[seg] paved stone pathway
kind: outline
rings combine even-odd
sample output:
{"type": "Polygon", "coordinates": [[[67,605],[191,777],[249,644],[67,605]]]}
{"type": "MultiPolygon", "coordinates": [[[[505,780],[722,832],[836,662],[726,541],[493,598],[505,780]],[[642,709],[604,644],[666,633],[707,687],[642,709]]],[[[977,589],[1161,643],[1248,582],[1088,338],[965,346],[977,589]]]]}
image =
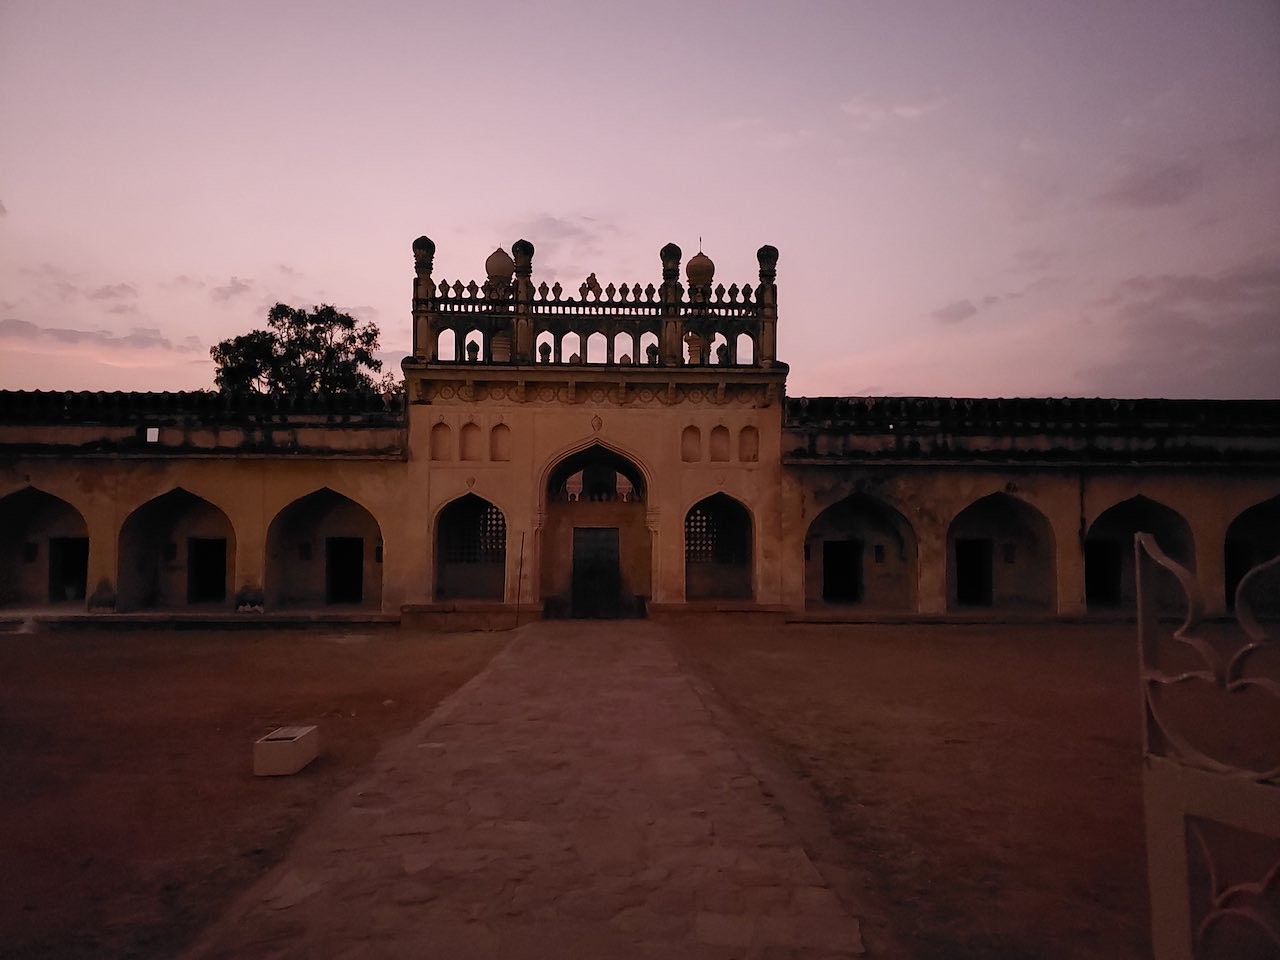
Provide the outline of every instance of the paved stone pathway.
{"type": "Polygon", "coordinates": [[[522,629],[491,665],[406,737],[383,749],[369,778],[341,796],[306,830],[285,860],[210,929],[191,955],[203,958],[439,958],[447,960],[759,958],[832,960],[862,953],[859,927],[816,869],[758,778],[722,712],[711,710],[662,641],[660,625],[636,622],[538,622],[522,629]]]}

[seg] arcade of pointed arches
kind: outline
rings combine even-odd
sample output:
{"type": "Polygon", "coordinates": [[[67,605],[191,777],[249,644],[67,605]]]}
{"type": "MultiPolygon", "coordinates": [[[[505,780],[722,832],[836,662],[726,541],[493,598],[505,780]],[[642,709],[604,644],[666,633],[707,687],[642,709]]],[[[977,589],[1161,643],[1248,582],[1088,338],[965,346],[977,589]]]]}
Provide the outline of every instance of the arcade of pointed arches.
{"type": "MultiPolygon", "coordinates": [[[[123,519],[116,534],[119,609],[218,608],[248,602],[279,610],[346,604],[377,609],[382,601],[382,538],[379,523],[363,505],[325,486],[296,498],[276,511],[267,528],[264,597],[235,598],[236,529],[225,510],[203,497],[178,486],[139,505],[123,519]]],[[[613,590],[596,616],[642,613],[652,585],[652,542],[645,516],[647,478],[634,460],[598,442],[553,458],[544,475],[546,519],[542,531],[541,593],[549,612],[583,613],[588,598],[613,590]]],[[[810,524],[803,544],[806,605],[857,605],[873,611],[914,611],[920,570],[919,535],[902,510],[885,499],[858,491],[824,508],[810,524]]],[[[1008,492],[977,497],[946,523],[947,606],[954,610],[981,608],[1053,612],[1058,597],[1054,527],[1035,505],[1008,492]]],[[[69,500],[31,485],[0,498],[0,527],[12,532],[0,550],[0,603],[8,607],[84,604],[93,587],[87,580],[90,535],[83,513],[69,500]]],[[[1132,534],[1149,531],[1168,555],[1194,570],[1196,555],[1192,529],[1182,514],[1154,499],[1137,494],[1100,512],[1083,533],[1086,608],[1099,612],[1131,607],[1134,596],[1132,534]]],[[[504,601],[511,553],[506,515],[498,506],[472,492],[446,503],[436,516],[432,538],[434,593],[437,599],[504,601]]],[[[686,600],[752,598],[753,524],[750,508],[724,493],[714,493],[689,506],[683,524],[686,600]]],[[[1280,496],[1242,509],[1225,529],[1223,589],[1229,605],[1246,570],[1280,551],[1280,496]]],[[[1163,599],[1174,606],[1178,595],[1170,583],[1163,599]]]]}

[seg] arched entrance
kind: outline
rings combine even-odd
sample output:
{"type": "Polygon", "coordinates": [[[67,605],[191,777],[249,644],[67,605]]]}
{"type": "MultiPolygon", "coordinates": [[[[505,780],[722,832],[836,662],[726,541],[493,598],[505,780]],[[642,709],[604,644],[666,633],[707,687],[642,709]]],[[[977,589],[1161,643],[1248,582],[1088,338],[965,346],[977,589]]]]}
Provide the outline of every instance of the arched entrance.
{"type": "Polygon", "coordinates": [[[362,505],[326,487],[296,500],[281,510],[270,524],[267,537],[266,601],[274,609],[345,605],[377,609],[381,606],[382,578],[382,539],[378,522],[362,505]]]}
{"type": "Polygon", "coordinates": [[[849,604],[877,610],[909,611],[914,609],[917,572],[917,541],[911,525],[900,513],[877,499],[863,494],[854,494],[825,509],[812,521],[805,539],[805,587],[806,605],[829,604],[849,604]]]}
{"type": "MultiPolygon", "coordinates": [[[[1136,592],[1134,569],[1134,535],[1139,532],[1152,534],[1161,550],[1188,569],[1194,570],[1194,550],[1191,530],[1183,517],[1169,507],[1140,495],[1117,504],[1102,513],[1089,528],[1085,541],[1086,606],[1092,611],[1134,607],[1136,592]]],[[[1156,586],[1157,596],[1161,609],[1172,611],[1182,607],[1183,598],[1177,581],[1170,575],[1159,576],[1156,586]]]]}
{"type": "Polygon", "coordinates": [[[435,544],[435,597],[437,601],[454,599],[503,600],[505,589],[507,528],[505,517],[499,507],[473,494],[468,494],[447,504],[437,518],[435,544]]]}
{"type": "Polygon", "coordinates": [[[956,516],[948,530],[948,604],[951,609],[980,608],[1051,610],[1054,604],[1055,586],[1055,555],[1052,529],[1044,515],[1024,501],[1003,493],[994,493],[971,504],[956,516]]]}
{"type": "Polygon", "coordinates": [[[753,595],[752,582],[752,528],[751,517],[745,506],[722,492],[698,501],[687,513],[685,519],[685,600],[734,599],[751,599],[753,595]]]}
{"type": "Polygon", "coordinates": [[[550,471],[545,492],[545,520],[541,536],[541,588],[546,616],[603,617],[642,616],[651,591],[652,545],[646,521],[646,492],[643,474],[633,462],[598,443],[563,459],[550,471]]]}
{"type": "MultiPolygon", "coordinates": [[[[1229,608],[1234,609],[1236,589],[1243,578],[1252,568],[1280,554],[1280,495],[1254,505],[1241,513],[1230,525],[1226,533],[1224,547],[1226,600],[1229,608]]],[[[1253,583],[1249,598],[1255,612],[1270,615],[1280,614],[1280,569],[1274,568],[1253,583]]]]}
{"type": "Polygon", "coordinates": [[[31,486],[0,499],[0,530],[5,531],[0,543],[0,606],[43,606],[47,604],[84,604],[88,565],[88,535],[83,515],[65,501],[31,486]]]}
{"type": "Polygon", "coordinates": [[[120,532],[118,609],[123,610],[197,605],[217,608],[227,605],[234,573],[234,535],[230,521],[219,507],[179,487],[140,506],[125,521],[120,532]]]}

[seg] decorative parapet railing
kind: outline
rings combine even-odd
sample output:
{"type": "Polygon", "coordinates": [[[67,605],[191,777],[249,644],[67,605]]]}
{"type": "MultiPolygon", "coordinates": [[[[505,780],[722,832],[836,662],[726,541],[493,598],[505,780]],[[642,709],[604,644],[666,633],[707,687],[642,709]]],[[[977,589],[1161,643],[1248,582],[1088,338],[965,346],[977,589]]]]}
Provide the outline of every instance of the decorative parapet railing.
{"type": "Polygon", "coordinates": [[[783,449],[791,460],[806,461],[864,459],[944,459],[953,456],[968,460],[1103,461],[1233,462],[1243,459],[1265,462],[1280,462],[1280,400],[1242,401],[1073,398],[1020,398],[816,397],[786,399],[783,449]]]}
{"type": "Polygon", "coordinates": [[[1161,551],[1152,535],[1140,533],[1135,538],[1143,746],[1143,785],[1154,960],[1181,960],[1280,956],[1280,655],[1280,648],[1254,613],[1256,606],[1280,595],[1280,555],[1251,569],[1240,582],[1234,599],[1238,629],[1202,625],[1204,606],[1194,574],[1161,551]],[[1183,623],[1172,629],[1158,619],[1160,578],[1177,582],[1187,606],[1183,623]]]}
{"type": "Polygon", "coordinates": [[[773,366],[776,346],[776,249],[767,245],[756,252],[760,267],[759,284],[714,284],[714,262],[699,252],[686,267],[687,287],[679,281],[681,249],[673,243],[662,248],[663,278],[661,284],[600,284],[592,273],[579,287],[576,299],[560,284],[532,283],[533,244],[522,240],[513,245],[511,256],[499,248],[487,259],[485,283],[433,279],[434,243],[423,236],[415,241],[414,324],[414,363],[517,364],[544,363],[690,365],[773,366]]]}
{"type": "Polygon", "coordinates": [[[400,457],[406,449],[404,397],[367,393],[297,396],[237,395],[206,391],[154,393],[116,392],[0,391],[0,454],[111,455],[130,454],[159,455],[224,453],[280,455],[312,453],[352,457],[400,457]]]}

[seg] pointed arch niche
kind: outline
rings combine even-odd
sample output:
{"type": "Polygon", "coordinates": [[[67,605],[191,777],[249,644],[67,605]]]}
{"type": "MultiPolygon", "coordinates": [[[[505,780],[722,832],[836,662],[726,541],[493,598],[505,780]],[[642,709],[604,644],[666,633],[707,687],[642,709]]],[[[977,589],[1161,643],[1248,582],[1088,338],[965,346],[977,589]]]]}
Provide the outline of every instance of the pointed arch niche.
{"type": "Polygon", "coordinates": [[[717,493],[700,501],[690,508],[685,518],[685,600],[734,599],[749,599],[753,597],[752,578],[753,542],[751,516],[746,507],[727,494],[717,493]]]}
{"type": "Polygon", "coordinates": [[[810,526],[805,539],[805,593],[807,606],[829,605],[857,605],[873,610],[908,612],[915,609],[918,562],[917,538],[912,526],[902,514],[880,500],[861,493],[856,493],[831,506],[818,515],[810,526]]]}
{"type": "MultiPolygon", "coordinates": [[[[1280,495],[1248,508],[1235,518],[1227,529],[1224,546],[1225,591],[1228,607],[1234,610],[1236,590],[1244,576],[1254,567],[1280,555],[1280,495]]],[[[1273,568],[1252,581],[1248,589],[1248,598],[1255,613],[1271,616],[1280,615],[1280,568],[1273,568]]]]}
{"type": "Polygon", "coordinates": [[[545,492],[545,519],[540,538],[540,586],[546,616],[611,617],[642,616],[652,589],[652,537],[646,522],[646,486],[643,471],[627,457],[598,443],[561,458],[549,472],[545,492]]]}
{"type": "Polygon", "coordinates": [[[119,570],[118,607],[122,611],[152,608],[172,608],[190,605],[221,607],[228,603],[234,576],[235,535],[227,515],[212,503],[179,487],[134,509],[122,526],[119,541],[119,570]]]}
{"type": "MultiPolygon", "coordinates": [[[[1085,537],[1085,575],[1087,608],[1091,611],[1133,609],[1135,604],[1134,535],[1139,532],[1152,534],[1161,550],[1188,569],[1194,570],[1194,545],[1190,527],[1180,514],[1161,503],[1140,495],[1114,505],[1099,515],[1090,527],[1085,537]]],[[[1180,587],[1172,575],[1161,569],[1157,573],[1156,591],[1161,609],[1167,612],[1179,611],[1184,604],[1180,587]]]]}
{"type": "Polygon", "coordinates": [[[377,609],[381,606],[382,580],[382,537],[377,521],[362,505],[326,487],[300,498],[281,509],[269,525],[267,537],[266,600],[271,609],[296,609],[340,605],[377,609]]]}
{"type": "Polygon", "coordinates": [[[1056,584],[1054,536],[1048,520],[1041,512],[1024,501],[1005,493],[993,493],[972,503],[958,514],[949,526],[947,546],[947,578],[949,609],[984,608],[1047,611],[1054,609],[1056,584]]]}
{"type": "Polygon", "coordinates": [[[0,570],[0,607],[30,607],[50,605],[83,605],[86,596],[88,561],[88,539],[85,521],[77,509],[61,499],[31,486],[0,499],[0,570]]]}
{"type": "Polygon", "coordinates": [[[437,518],[435,541],[435,597],[437,601],[459,599],[503,601],[505,590],[507,539],[507,527],[504,514],[496,505],[474,494],[468,494],[445,505],[437,518]]]}

